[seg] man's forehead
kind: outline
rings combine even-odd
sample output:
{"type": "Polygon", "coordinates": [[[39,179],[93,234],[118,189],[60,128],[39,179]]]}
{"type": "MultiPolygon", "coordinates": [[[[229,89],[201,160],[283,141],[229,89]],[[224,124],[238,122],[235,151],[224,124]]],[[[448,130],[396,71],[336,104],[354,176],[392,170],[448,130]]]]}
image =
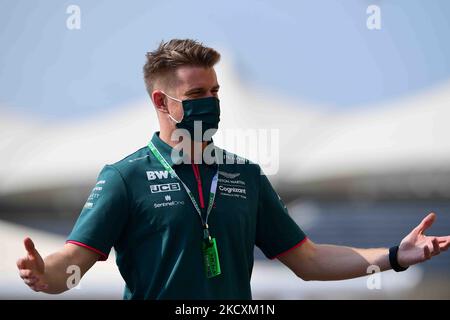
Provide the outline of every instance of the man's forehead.
{"type": "Polygon", "coordinates": [[[177,69],[176,74],[179,85],[185,90],[189,90],[193,88],[197,88],[209,87],[218,85],[217,80],[216,74],[214,68],[208,68],[192,66],[184,66],[177,69]]]}

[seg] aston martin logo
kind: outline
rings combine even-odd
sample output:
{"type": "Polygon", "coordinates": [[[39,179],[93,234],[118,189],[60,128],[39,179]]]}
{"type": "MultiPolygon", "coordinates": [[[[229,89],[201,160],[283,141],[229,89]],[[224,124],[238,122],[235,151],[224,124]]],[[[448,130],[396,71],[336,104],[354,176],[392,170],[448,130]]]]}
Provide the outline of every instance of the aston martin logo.
{"type": "Polygon", "coordinates": [[[232,173],[221,171],[219,171],[219,174],[226,178],[230,179],[234,179],[238,177],[241,174],[239,173],[232,173]]]}

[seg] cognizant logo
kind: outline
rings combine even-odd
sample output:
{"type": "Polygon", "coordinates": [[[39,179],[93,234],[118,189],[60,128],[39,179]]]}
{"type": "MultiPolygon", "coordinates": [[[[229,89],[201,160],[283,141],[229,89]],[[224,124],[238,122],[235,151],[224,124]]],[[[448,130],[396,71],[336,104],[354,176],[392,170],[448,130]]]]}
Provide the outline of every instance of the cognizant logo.
{"type": "Polygon", "coordinates": [[[246,194],[246,189],[241,188],[231,187],[219,186],[219,190],[228,193],[235,193],[246,194]]]}

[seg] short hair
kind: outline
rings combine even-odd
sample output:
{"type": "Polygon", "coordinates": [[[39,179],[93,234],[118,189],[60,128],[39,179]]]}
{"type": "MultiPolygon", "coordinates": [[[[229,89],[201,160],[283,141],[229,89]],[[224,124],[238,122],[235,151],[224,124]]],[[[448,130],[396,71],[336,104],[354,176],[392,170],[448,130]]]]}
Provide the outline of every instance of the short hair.
{"type": "Polygon", "coordinates": [[[208,68],[213,67],[220,59],[220,53],[214,49],[206,46],[196,40],[188,39],[173,39],[167,42],[162,41],[155,51],[145,53],[147,60],[143,68],[144,78],[147,90],[151,97],[154,86],[157,81],[161,81],[165,84],[174,79],[176,69],[182,66],[198,66],[208,68]]]}

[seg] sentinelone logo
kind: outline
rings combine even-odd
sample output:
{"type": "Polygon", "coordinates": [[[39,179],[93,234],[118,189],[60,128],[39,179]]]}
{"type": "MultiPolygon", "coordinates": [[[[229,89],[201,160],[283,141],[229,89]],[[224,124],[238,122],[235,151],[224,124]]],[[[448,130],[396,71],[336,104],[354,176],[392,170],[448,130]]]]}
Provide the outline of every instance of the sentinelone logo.
{"type": "Polygon", "coordinates": [[[154,203],[154,208],[169,207],[179,205],[184,205],[184,201],[173,200],[172,202],[171,197],[170,195],[164,195],[166,196],[164,198],[166,202],[158,203],[154,203]]]}

